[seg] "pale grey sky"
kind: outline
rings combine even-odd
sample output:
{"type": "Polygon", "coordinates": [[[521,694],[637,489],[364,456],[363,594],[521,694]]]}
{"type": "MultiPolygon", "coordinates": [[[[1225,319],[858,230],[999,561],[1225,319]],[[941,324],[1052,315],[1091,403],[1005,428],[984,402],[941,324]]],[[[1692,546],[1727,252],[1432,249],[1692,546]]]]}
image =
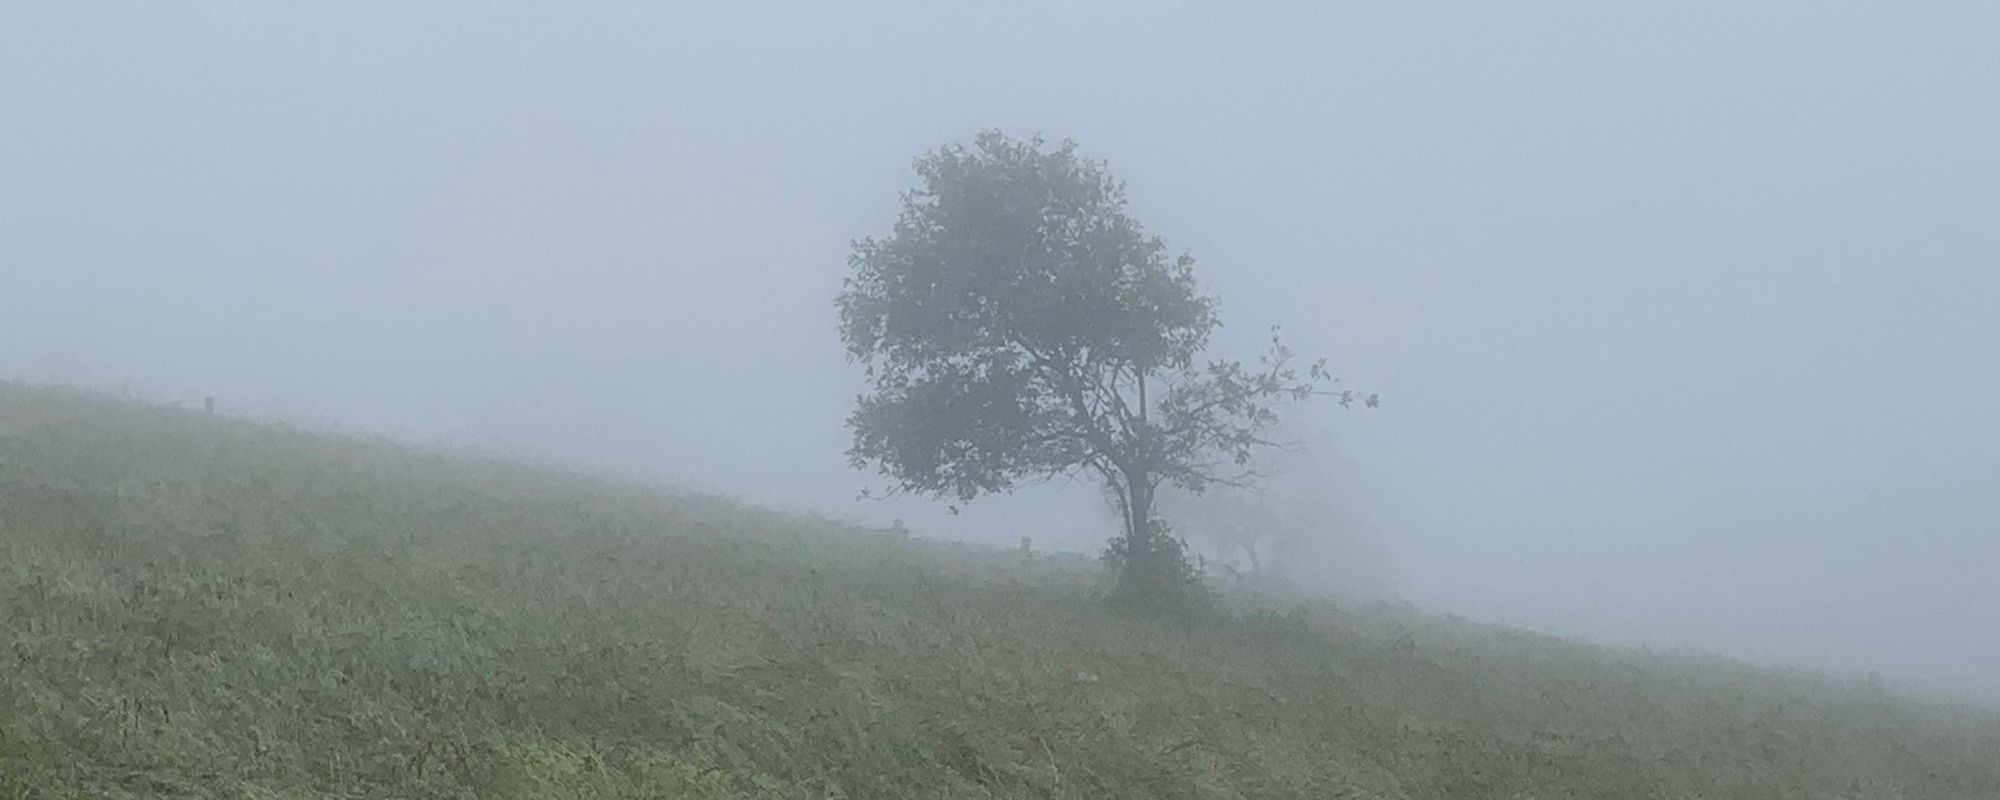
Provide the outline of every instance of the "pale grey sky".
{"type": "Polygon", "coordinates": [[[33,2],[0,10],[0,374],[134,388],[163,399],[217,395],[233,410],[498,447],[866,519],[902,516],[939,535],[1093,548],[1106,532],[1092,490],[1071,488],[978,503],[955,519],[921,503],[854,503],[868,480],[845,467],[843,419],[861,376],[842,360],[831,309],[850,239],[886,230],[917,153],[988,126],[1075,140],[1129,181],[1136,216],[1196,259],[1225,304],[1224,351],[1251,356],[1270,322],[1385,402],[1380,410],[1331,415],[1344,486],[1388,538],[1405,595],[1428,608],[1623,643],[1700,647],[1751,658],[1884,673],[2000,695],[2000,124],[2000,8],[1987,4],[1259,4],[1245,10],[1176,3],[748,5],[695,9],[656,4],[83,5],[33,2]]]}

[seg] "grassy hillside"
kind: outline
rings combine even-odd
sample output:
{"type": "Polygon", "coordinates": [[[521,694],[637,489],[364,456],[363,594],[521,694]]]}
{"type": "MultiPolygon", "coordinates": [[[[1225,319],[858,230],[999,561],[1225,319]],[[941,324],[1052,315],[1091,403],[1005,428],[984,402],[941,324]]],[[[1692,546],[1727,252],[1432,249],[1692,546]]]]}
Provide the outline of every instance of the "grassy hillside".
{"type": "Polygon", "coordinates": [[[1865,687],[1701,661],[1645,656],[1398,612],[1302,608],[1205,621],[1134,622],[1103,612],[1089,566],[889,540],[702,497],[672,495],[498,464],[0,383],[0,797],[968,798],[2000,798],[2000,718],[1919,705],[1865,687]]]}

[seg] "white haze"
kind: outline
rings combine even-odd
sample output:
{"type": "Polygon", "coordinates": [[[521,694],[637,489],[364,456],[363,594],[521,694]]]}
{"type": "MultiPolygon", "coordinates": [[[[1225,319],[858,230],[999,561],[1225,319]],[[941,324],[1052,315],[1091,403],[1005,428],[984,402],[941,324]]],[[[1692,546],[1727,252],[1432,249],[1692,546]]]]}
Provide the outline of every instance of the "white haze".
{"type": "Polygon", "coordinates": [[[1251,357],[1271,323],[1384,406],[1323,416],[1342,485],[1393,555],[1402,595],[1428,609],[1619,643],[1700,648],[1755,660],[1884,673],[1916,687],[2000,699],[2000,6],[1970,3],[1263,5],[925,3],[691,8],[670,4],[31,4],[0,9],[0,375],[114,387],[242,412],[502,449],[880,523],[901,516],[926,535],[1091,551],[1109,531],[1094,489],[1056,486],[974,504],[956,518],[923,501],[856,502],[871,480],[845,465],[843,418],[861,382],[835,339],[832,308],[850,239],[887,230],[917,153],[988,126],[1075,140],[1128,180],[1137,217],[1196,259],[1228,322],[1218,350],[1251,357]]]}

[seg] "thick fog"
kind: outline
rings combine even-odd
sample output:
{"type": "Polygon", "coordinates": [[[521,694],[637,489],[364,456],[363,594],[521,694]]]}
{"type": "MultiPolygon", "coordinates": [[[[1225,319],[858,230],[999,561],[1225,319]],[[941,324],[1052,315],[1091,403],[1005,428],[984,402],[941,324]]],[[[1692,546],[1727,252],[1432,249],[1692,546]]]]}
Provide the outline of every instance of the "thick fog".
{"type": "Polygon", "coordinates": [[[1198,260],[1198,275],[1223,298],[1218,354],[1255,357],[1271,323],[1355,387],[1382,393],[1377,410],[1311,408],[1330,487],[1393,565],[1394,590],[1423,608],[1618,643],[1700,648],[1755,660],[1880,672],[1909,685],[2000,698],[2000,89],[2000,10],[1985,4],[1536,5],[1306,4],[1240,10],[1133,2],[689,8],[453,5],[15,4],[0,12],[0,375],[114,388],[238,413],[502,450],[881,524],[901,516],[921,535],[1092,552],[1112,530],[1095,489],[1061,485],[973,503],[958,517],[925,500],[857,501],[877,480],[846,466],[844,418],[863,382],[836,339],[833,304],[851,240],[889,229],[914,156],[987,127],[1073,139],[1128,181],[1134,216],[1198,260]]]}

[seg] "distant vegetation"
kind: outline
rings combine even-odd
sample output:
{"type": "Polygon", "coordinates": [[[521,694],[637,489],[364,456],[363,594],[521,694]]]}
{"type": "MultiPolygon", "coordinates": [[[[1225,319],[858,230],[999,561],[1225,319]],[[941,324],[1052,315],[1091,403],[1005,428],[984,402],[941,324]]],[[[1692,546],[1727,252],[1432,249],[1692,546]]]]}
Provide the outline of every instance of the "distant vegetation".
{"type": "Polygon", "coordinates": [[[1150,612],[1186,606],[1199,582],[1180,541],[1154,513],[1162,486],[1189,492],[1252,484],[1251,458],[1266,448],[1278,401],[1330,394],[1343,405],[1376,399],[1326,387],[1331,381],[1322,360],[1300,368],[1274,332],[1270,352],[1255,366],[1205,356],[1210,337],[1220,324],[1215,300],[1196,283],[1191,256],[1175,254],[1127,214],[1124,187],[1102,162],[1081,158],[1071,143],[1053,147],[988,130],[968,146],[948,145],[916,161],[922,187],[905,194],[892,234],[856,242],[850,262],[854,272],[838,298],[841,335],[851,357],[866,364],[872,389],[850,418],[855,467],[874,466],[900,490],[963,501],[1030,482],[1081,475],[1101,481],[1125,523],[1105,554],[1119,571],[1115,598],[1123,608],[1150,612]]]}
{"type": "Polygon", "coordinates": [[[1218,486],[1202,493],[1162,490],[1157,500],[1160,516],[1172,521],[1172,533],[1183,538],[1206,563],[1211,574],[1261,582],[1280,581],[1306,591],[1350,597],[1388,597],[1397,594],[1398,570],[1389,555],[1385,530],[1381,529],[1351,477],[1366,466],[1341,464],[1334,438],[1308,414],[1288,414],[1271,435],[1285,446],[1265,450],[1252,461],[1261,478],[1251,487],[1218,486]]]}
{"type": "Polygon", "coordinates": [[[1092,561],[908,542],[705,498],[133,404],[0,383],[0,798],[326,797],[587,798],[1426,798],[2000,798],[2000,717],[1908,702],[1868,686],[1711,661],[1640,655],[1381,608],[1242,599],[1206,623],[1110,615],[1092,561]]]}

